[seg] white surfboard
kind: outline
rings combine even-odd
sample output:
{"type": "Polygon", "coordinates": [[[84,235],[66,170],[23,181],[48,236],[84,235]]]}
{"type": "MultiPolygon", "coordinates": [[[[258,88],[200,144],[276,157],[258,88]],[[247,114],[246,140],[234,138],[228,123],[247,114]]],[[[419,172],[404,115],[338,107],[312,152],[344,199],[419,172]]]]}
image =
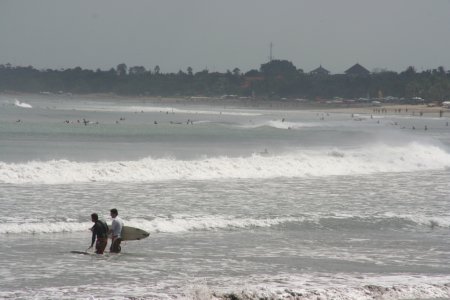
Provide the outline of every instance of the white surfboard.
{"type": "Polygon", "coordinates": [[[122,239],[123,241],[140,240],[145,238],[149,236],[150,235],[147,231],[134,227],[128,226],[124,226],[122,229],[122,235],[121,233],[122,239]]]}

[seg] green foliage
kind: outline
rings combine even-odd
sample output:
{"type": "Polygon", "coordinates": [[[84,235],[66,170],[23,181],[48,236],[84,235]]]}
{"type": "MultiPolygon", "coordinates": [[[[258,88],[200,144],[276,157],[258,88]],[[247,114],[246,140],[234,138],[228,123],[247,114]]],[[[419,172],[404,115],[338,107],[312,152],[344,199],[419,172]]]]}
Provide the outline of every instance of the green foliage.
{"type": "Polygon", "coordinates": [[[222,73],[203,70],[195,73],[191,67],[177,73],[162,73],[158,65],[151,71],[142,66],[134,66],[129,68],[123,63],[107,71],[97,70],[88,70],[78,67],[71,69],[51,70],[37,70],[30,66],[26,67],[14,67],[9,64],[0,65],[0,91],[15,91],[36,93],[45,91],[52,92],[68,92],[80,94],[95,93],[113,93],[127,95],[182,96],[204,96],[237,95],[245,96],[254,95],[265,98],[296,97],[314,99],[329,99],[334,97],[353,98],[382,95],[408,98],[421,97],[430,101],[450,100],[450,73],[445,71],[443,67],[432,70],[418,72],[412,67],[408,67],[405,71],[398,73],[381,70],[368,76],[350,76],[343,74],[316,76],[305,73],[286,60],[274,60],[261,65],[260,70],[251,70],[245,73],[238,68],[222,73]]]}
{"type": "Polygon", "coordinates": [[[120,76],[125,76],[127,73],[127,68],[126,64],[122,63],[118,65],[116,69],[117,69],[117,74],[120,76]]]}

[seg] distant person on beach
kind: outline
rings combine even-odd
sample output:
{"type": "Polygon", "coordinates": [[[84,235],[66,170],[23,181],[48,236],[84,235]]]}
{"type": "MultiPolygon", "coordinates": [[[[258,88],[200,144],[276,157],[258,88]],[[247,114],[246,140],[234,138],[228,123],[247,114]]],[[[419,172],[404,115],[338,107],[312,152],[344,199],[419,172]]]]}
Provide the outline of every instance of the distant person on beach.
{"type": "Polygon", "coordinates": [[[95,253],[98,254],[103,254],[105,249],[107,245],[108,236],[108,232],[109,230],[107,224],[103,221],[99,220],[98,215],[97,213],[92,213],[91,215],[91,219],[94,224],[92,228],[89,229],[92,231],[92,241],[90,246],[88,249],[92,248],[95,241],[95,253]]]}
{"type": "Polygon", "coordinates": [[[112,237],[112,241],[110,249],[111,254],[112,253],[120,253],[121,251],[121,246],[120,246],[122,239],[121,235],[123,227],[123,221],[118,216],[118,210],[114,208],[110,210],[110,214],[113,220],[112,223],[110,232],[111,232],[112,237]]]}

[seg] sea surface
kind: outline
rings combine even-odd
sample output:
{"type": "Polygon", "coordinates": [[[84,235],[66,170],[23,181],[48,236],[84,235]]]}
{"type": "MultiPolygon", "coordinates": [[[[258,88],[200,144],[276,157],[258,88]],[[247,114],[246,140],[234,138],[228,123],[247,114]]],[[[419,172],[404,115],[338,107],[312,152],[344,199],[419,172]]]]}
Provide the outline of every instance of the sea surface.
{"type": "Polygon", "coordinates": [[[1,95],[0,103],[0,298],[6,299],[443,299],[450,297],[450,113],[414,115],[410,111],[358,114],[326,111],[247,109],[217,104],[209,106],[178,103],[167,104],[136,99],[100,99],[85,97],[45,95],[33,96],[1,95]],[[142,228],[151,234],[145,240],[123,242],[121,254],[90,255],[74,254],[69,251],[85,251],[90,244],[90,214],[96,212],[109,223],[110,208],[117,208],[126,225],[142,228]]]}

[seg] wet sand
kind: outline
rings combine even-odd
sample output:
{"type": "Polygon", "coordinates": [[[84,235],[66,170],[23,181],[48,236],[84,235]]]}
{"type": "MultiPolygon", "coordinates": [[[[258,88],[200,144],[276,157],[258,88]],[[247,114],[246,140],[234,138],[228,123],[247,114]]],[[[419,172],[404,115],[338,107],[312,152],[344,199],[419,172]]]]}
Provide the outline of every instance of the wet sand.
{"type": "Polygon", "coordinates": [[[62,94],[38,94],[16,93],[0,93],[1,96],[11,97],[13,99],[32,96],[37,97],[41,96],[47,98],[51,97],[65,99],[77,99],[81,100],[85,99],[94,100],[123,100],[125,103],[127,100],[140,101],[143,103],[159,105],[189,105],[210,106],[228,108],[271,109],[272,110],[308,110],[355,114],[387,114],[412,115],[419,116],[422,114],[428,116],[450,116],[450,110],[446,108],[438,106],[434,106],[430,107],[423,104],[414,105],[410,104],[392,104],[384,103],[379,106],[375,106],[370,103],[329,103],[314,101],[282,100],[254,99],[246,98],[228,99],[224,99],[220,97],[169,97],[147,96],[125,96],[113,94],[88,94],[84,95],[62,94]]]}

